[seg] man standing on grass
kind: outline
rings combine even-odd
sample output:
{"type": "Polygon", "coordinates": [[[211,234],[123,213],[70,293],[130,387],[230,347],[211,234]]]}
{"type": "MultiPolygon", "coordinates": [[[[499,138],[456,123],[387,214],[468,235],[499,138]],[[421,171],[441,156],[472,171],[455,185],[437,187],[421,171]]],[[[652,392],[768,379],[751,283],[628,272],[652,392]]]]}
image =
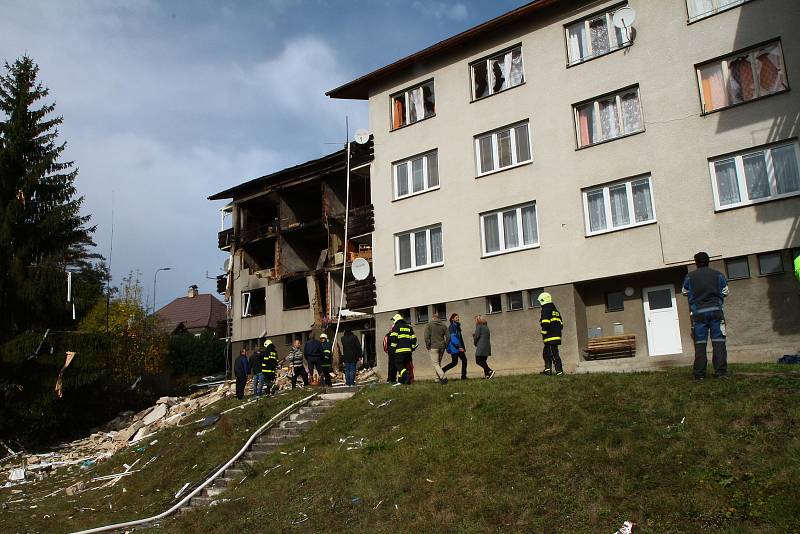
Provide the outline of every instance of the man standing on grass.
{"type": "Polygon", "coordinates": [[[398,313],[392,317],[393,325],[389,335],[389,357],[394,361],[397,371],[397,380],[396,384],[410,384],[413,379],[413,363],[412,353],[417,347],[417,339],[412,327],[406,323],[402,316],[398,313]]]}
{"type": "Polygon", "coordinates": [[[244,347],[241,351],[234,364],[234,372],[236,380],[236,399],[243,399],[244,395],[245,387],[250,368],[250,364],[247,357],[244,347]]]}
{"type": "Polygon", "coordinates": [[[426,327],[424,334],[425,345],[438,380],[440,384],[447,384],[447,379],[443,370],[440,365],[443,354],[448,342],[448,327],[441,321],[437,312],[434,312],[432,319],[426,327]]]}
{"type": "Polygon", "coordinates": [[[694,257],[697,269],[688,273],[684,281],[682,293],[688,297],[692,323],[692,330],[695,346],[695,357],[693,370],[694,378],[701,381],[705,378],[707,363],[707,340],[710,334],[712,345],[712,360],[716,378],[727,378],[727,358],[725,321],[723,311],[723,300],[729,293],[727,281],[722,273],[709,267],[710,258],[706,252],[698,252],[694,257]]]}

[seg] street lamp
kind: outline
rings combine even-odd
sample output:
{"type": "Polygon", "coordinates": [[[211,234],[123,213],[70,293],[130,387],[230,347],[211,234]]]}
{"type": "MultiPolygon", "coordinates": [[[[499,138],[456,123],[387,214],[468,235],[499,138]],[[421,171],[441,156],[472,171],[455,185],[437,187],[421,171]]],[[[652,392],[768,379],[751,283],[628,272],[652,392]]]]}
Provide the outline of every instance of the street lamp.
{"type": "Polygon", "coordinates": [[[153,294],[153,313],[155,313],[156,303],[156,290],[157,276],[158,272],[171,270],[170,266],[164,268],[160,268],[156,270],[154,275],[153,294]]]}

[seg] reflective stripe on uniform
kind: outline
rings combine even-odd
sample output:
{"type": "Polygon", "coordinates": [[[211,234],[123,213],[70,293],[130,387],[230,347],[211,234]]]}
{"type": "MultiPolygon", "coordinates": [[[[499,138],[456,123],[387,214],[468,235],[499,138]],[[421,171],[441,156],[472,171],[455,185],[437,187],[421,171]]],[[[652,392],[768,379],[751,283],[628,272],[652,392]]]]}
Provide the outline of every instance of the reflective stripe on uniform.
{"type": "Polygon", "coordinates": [[[544,342],[554,341],[559,340],[560,342],[561,338],[560,336],[556,336],[554,337],[544,338],[543,341],[544,342]]]}

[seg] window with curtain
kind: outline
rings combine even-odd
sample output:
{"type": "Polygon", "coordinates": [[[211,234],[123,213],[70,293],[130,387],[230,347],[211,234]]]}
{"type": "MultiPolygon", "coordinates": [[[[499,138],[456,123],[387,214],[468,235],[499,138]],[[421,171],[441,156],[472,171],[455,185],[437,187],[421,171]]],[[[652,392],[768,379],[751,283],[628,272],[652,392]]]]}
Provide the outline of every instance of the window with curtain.
{"type": "Polygon", "coordinates": [[[716,209],[726,209],[800,194],[800,148],[796,142],[782,143],[751,150],[730,156],[709,161],[716,209]]]}
{"type": "Polygon", "coordinates": [[[589,102],[576,105],[574,107],[576,134],[579,148],[589,146],[604,141],[639,132],[644,130],[638,86],[589,102]]]}
{"type": "Polygon", "coordinates": [[[424,83],[400,92],[391,96],[391,129],[396,129],[435,115],[435,103],[434,82],[431,80],[424,83]]]}
{"type": "Polygon", "coordinates": [[[483,255],[487,256],[504,252],[532,248],[539,245],[538,227],[535,202],[533,202],[481,214],[481,235],[483,247],[483,255]]]}
{"type": "Polygon", "coordinates": [[[788,89],[783,61],[783,56],[780,42],[776,41],[771,43],[738,53],[720,60],[716,60],[702,64],[697,67],[697,74],[701,97],[703,112],[706,113],[773,94],[788,89]]]}
{"type": "Polygon", "coordinates": [[[415,157],[400,161],[393,164],[394,198],[398,199],[431,190],[439,187],[438,162],[437,151],[435,150],[415,157]]]}
{"type": "Polygon", "coordinates": [[[689,23],[738,6],[751,0],[686,0],[689,17],[689,23]]]}
{"type": "Polygon", "coordinates": [[[614,12],[623,7],[627,7],[627,4],[617,6],[612,10],[606,11],[569,24],[565,26],[568,55],[568,65],[574,65],[595,57],[604,55],[632,44],[627,33],[623,29],[615,27],[612,21],[614,12]]]}
{"type": "Polygon", "coordinates": [[[531,151],[528,121],[520,124],[502,128],[475,138],[476,163],[479,176],[488,173],[525,163],[531,160],[531,151]]]}
{"type": "Polygon", "coordinates": [[[443,265],[443,249],[441,225],[436,225],[395,235],[396,272],[401,272],[439,265],[443,265]]]}
{"type": "Polygon", "coordinates": [[[508,50],[485,59],[475,62],[470,65],[472,81],[473,100],[477,100],[520,85],[524,82],[524,75],[521,44],[508,50]]]}
{"type": "Polygon", "coordinates": [[[587,235],[591,235],[634,226],[655,222],[655,213],[651,187],[651,176],[644,176],[589,189],[583,191],[583,195],[587,235]]]}

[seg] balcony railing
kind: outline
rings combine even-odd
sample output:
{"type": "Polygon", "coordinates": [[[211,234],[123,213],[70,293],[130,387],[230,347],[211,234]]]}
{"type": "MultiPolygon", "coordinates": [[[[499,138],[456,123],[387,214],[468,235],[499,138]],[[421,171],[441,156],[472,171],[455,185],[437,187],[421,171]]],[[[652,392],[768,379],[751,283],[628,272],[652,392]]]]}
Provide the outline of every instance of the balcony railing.
{"type": "Polygon", "coordinates": [[[233,228],[229,228],[218,233],[218,248],[222,250],[226,250],[230,248],[234,243],[234,237],[233,228]]]}
{"type": "Polygon", "coordinates": [[[376,286],[374,276],[370,276],[364,280],[347,282],[345,285],[345,293],[348,309],[360,309],[372,307],[376,305],[376,286]]]}
{"type": "Polygon", "coordinates": [[[258,240],[259,239],[275,235],[277,231],[277,226],[274,224],[265,224],[246,228],[241,231],[240,240],[242,244],[258,240]]]}
{"type": "Polygon", "coordinates": [[[356,236],[374,232],[374,208],[372,204],[370,204],[362,207],[351,209],[349,215],[348,234],[351,236],[356,236]]]}

